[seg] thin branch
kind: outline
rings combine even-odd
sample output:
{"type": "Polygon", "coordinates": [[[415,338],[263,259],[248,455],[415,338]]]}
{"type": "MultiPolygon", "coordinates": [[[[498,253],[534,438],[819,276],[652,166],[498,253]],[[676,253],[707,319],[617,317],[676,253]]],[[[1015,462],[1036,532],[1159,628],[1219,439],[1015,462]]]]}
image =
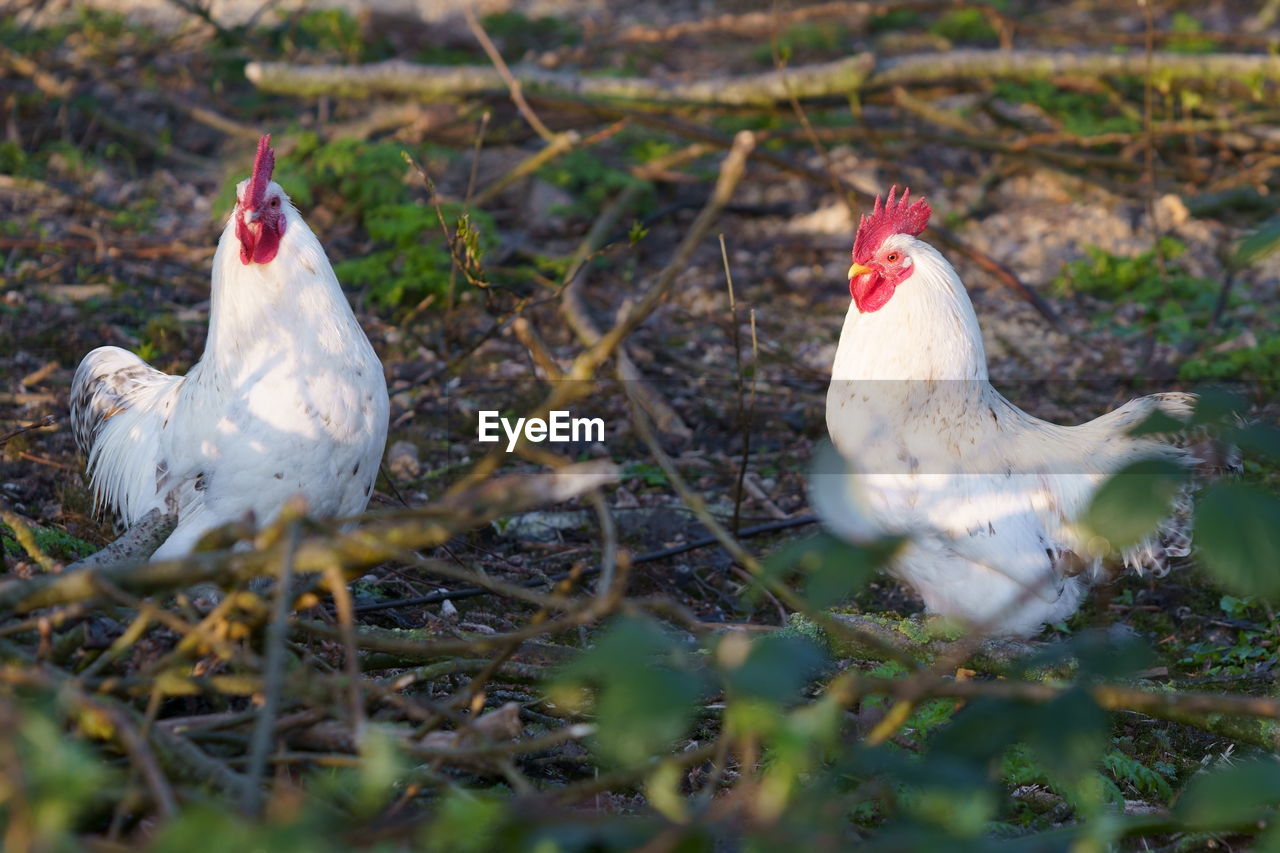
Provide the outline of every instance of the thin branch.
{"type": "MultiPolygon", "coordinates": [[[[498,592],[497,585],[492,579],[484,579],[490,588],[477,586],[437,592],[426,595],[388,600],[355,606],[360,613],[439,603],[445,600],[455,601],[498,592]]],[[[634,565],[665,559],[695,550],[719,544],[719,539],[713,535],[708,535],[681,544],[641,554],[631,558],[629,562],[634,565]]],[[[786,530],[817,523],[819,518],[810,515],[771,522],[741,529],[737,538],[746,538],[786,530]]],[[[540,578],[521,582],[521,587],[535,587],[545,585],[546,581],[540,578]]],[[[558,581],[570,577],[571,571],[549,575],[549,580],[558,581]]],[[[588,576],[599,572],[599,568],[587,568],[582,571],[582,576],[588,576]]]]}
{"type": "Polygon", "coordinates": [[[51,415],[47,415],[39,421],[16,428],[0,436],[0,447],[2,447],[14,438],[25,433],[53,426],[56,424],[57,420],[55,416],[51,415]]]}
{"type": "Polygon", "coordinates": [[[463,8],[464,17],[468,26],[480,44],[509,91],[512,99],[521,114],[535,131],[549,143],[554,143],[556,135],[548,129],[523,97],[520,81],[513,75],[499,52],[477,18],[471,5],[467,4],[463,8]]]}
{"type": "Polygon", "coordinates": [[[263,694],[250,743],[248,765],[246,769],[247,781],[244,788],[242,803],[242,811],[251,818],[261,815],[263,793],[262,784],[273,739],[277,711],[282,687],[286,638],[288,633],[288,619],[292,595],[294,558],[298,543],[298,520],[288,522],[285,549],[279,564],[273,606],[272,620],[267,630],[265,669],[263,676],[263,694]]]}

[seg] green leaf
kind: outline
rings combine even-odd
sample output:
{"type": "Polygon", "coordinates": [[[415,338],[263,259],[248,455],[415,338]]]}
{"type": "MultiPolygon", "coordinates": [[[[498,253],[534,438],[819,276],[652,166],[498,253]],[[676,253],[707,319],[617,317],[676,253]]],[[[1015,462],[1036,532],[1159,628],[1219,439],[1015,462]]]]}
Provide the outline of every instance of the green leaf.
{"type": "Polygon", "coordinates": [[[694,706],[703,691],[703,680],[677,642],[654,621],[646,617],[624,617],[612,623],[594,647],[566,666],[557,680],[558,687],[589,686],[596,689],[595,709],[598,723],[597,747],[604,760],[621,765],[637,765],[664,751],[685,733],[694,713],[694,706]]]}
{"type": "Polygon", "coordinates": [[[1170,415],[1159,408],[1155,408],[1144,420],[1128,431],[1130,435],[1136,437],[1174,433],[1178,432],[1186,428],[1186,423],[1170,415]]]}
{"type": "Polygon", "coordinates": [[[1240,394],[1218,385],[1198,390],[1195,408],[1191,422],[1192,426],[1215,424],[1232,418],[1248,409],[1248,401],[1240,394]]]}
{"type": "Polygon", "coordinates": [[[1094,772],[1107,746],[1110,723],[1108,715],[1084,689],[1071,688],[1053,700],[1036,709],[1027,739],[1034,752],[1052,778],[1070,787],[1074,787],[1094,772]]]}
{"type": "Polygon", "coordinates": [[[1202,561],[1214,579],[1226,589],[1242,594],[1280,600],[1280,498],[1257,486],[1239,482],[1218,482],[1207,488],[1199,501],[1196,512],[1195,539],[1202,561]]]}
{"type": "Polygon", "coordinates": [[[1126,678],[1154,663],[1154,654],[1144,642],[1135,638],[1113,638],[1105,631],[1089,630],[1077,634],[1060,643],[1049,644],[1020,663],[1019,669],[1028,679],[1036,679],[1038,673],[1058,668],[1072,660],[1076,662],[1081,680],[1091,681],[1126,678]]]}
{"type": "Polygon", "coordinates": [[[1159,522],[1168,515],[1171,502],[1188,478],[1188,473],[1183,465],[1167,457],[1152,457],[1132,463],[1111,477],[1099,488],[1082,520],[1088,530],[1107,541],[1112,549],[1119,550],[1139,542],[1154,532],[1159,522]]]}
{"type": "Polygon", "coordinates": [[[1280,429],[1273,427],[1261,425],[1253,425],[1233,432],[1230,436],[1230,440],[1239,447],[1243,456],[1247,458],[1262,456],[1267,458],[1274,462],[1280,463],[1280,429]]]}
{"type": "Polygon", "coordinates": [[[1189,827],[1203,829],[1231,828],[1254,821],[1266,809],[1275,807],[1280,801],[1280,763],[1273,760],[1258,760],[1233,765],[1194,777],[1174,808],[1174,815],[1189,827]]]}
{"type": "Polygon", "coordinates": [[[1233,260],[1236,266],[1245,266],[1270,255],[1280,248],[1280,217],[1274,217],[1261,225],[1259,228],[1243,239],[1237,248],[1233,260]]]}
{"type": "Polygon", "coordinates": [[[830,607],[847,599],[870,580],[895,551],[899,543],[897,539],[866,545],[853,544],[824,531],[812,536],[790,542],[768,556],[765,562],[765,578],[781,578],[791,571],[797,571],[805,578],[804,591],[807,601],[816,608],[830,607]]]}
{"type": "Polygon", "coordinates": [[[506,817],[506,804],[488,793],[471,792],[458,787],[450,787],[436,811],[436,817],[421,834],[421,849],[430,853],[480,853],[498,848],[496,837],[506,817]]]}
{"type": "Polygon", "coordinates": [[[735,694],[786,704],[800,698],[800,691],[809,680],[816,676],[827,660],[826,654],[815,642],[803,636],[781,636],[771,635],[751,642],[749,653],[739,666],[728,668],[726,679],[735,694]]]}
{"type": "Polygon", "coordinates": [[[939,731],[932,742],[933,755],[950,756],[981,764],[996,758],[1021,737],[1034,708],[1025,703],[992,697],[981,697],[969,703],[939,731]]]}

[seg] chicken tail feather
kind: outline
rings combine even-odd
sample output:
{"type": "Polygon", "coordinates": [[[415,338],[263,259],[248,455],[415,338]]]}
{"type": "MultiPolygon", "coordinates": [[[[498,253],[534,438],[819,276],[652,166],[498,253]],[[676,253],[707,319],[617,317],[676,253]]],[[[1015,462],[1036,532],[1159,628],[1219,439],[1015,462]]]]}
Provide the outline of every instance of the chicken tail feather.
{"type": "Polygon", "coordinates": [[[74,375],[71,397],[71,420],[75,442],[88,459],[88,469],[97,505],[113,509],[130,525],[154,507],[164,509],[157,493],[157,480],[163,473],[159,439],[182,377],[170,376],[151,367],[135,355],[117,347],[99,347],[85,356],[74,375]]]}

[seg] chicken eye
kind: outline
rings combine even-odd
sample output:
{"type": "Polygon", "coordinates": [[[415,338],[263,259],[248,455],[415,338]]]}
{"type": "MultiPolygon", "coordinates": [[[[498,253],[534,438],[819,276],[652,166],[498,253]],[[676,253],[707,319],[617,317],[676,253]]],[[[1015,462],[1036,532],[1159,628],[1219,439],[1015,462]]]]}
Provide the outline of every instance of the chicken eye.
{"type": "Polygon", "coordinates": [[[897,252],[891,252],[886,256],[886,260],[891,263],[896,263],[899,259],[901,255],[897,252]]]}
{"type": "Polygon", "coordinates": [[[272,208],[280,208],[280,201],[279,197],[271,197],[270,204],[272,208]]]}

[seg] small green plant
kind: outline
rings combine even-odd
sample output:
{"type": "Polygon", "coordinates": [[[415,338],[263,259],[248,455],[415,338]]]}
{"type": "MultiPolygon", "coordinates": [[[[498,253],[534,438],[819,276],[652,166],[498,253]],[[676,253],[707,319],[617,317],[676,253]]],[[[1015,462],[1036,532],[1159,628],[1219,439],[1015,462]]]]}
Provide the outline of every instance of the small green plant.
{"type": "Polygon", "coordinates": [[[925,20],[919,12],[913,9],[899,8],[885,11],[872,17],[869,22],[869,31],[873,34],[914,28],[922,26],[925,20]]]}
{"type": "Polygon", "coordinates": [[[623,479],[638,479],[647,486],[665,486],[668,482],[666,475],[658,465],[647,462],[631,462],[623,467],[622,475],[623,479]]]}
{"type": "Polygon", "coordinates": [[[17,176],[27,176],[30,160],[27,154],[18,143],[11,140],[0,141],[0,174],[7,174],[17,176]]]}
{"type": "Polygon", "coordinates": [[[508,61],[518,61],[530,50],[547,50],[558,47],[575,45],[582,41],[581,28],[574,22],[564,18],[552,16],[532,18],[516,11],[508,11],[485,16],[482,21],[485,30],[493,38],[501,43],[501,52],[508,61]]]}
{"type": "Polygon", "coordinates": [[[953,41],[976,43],[988,43],[996,41],[997,35],[986,14],[980,9],[972,8],[952,10],[943,15],[928,28],[930,32],[953,41]]]}
{"type": "MultiPolygon", "coordinates": [[[[1218,282],[1191,274],[1177,261],[1187,247],[1175,238],[1164,236],[1155,249],[1132,256],[1119,256],[1094,247],[1086,248],[1087,258],[1067,263],[1052,285],[1054,294],[1062,298],[1085,293],[1116,306],[1100,312],[1098,325],[1121,337],[1153,334],[1161,341],[1175,344],[1194,343],[1198,351],[1179,367],[1179,378],[1191,381],[1234,379],[1268,382],[1280,381],[1280,337],[1258,334],[1260,340],[1252,345],[1225,349],[1220,346],[1238,334],[1238,330],[1219,331],[1207,336],[1222,287],[1218,282]],[[1119,318],[1133,316],[1133,306],[1140,308],[1137,324],[1119,318]],[[1164,255],[1163,273],[1156,252],[1164,255]]],[[[1227,308],[1242,306],[1240,296],[1231,295],[1227,308]]]]}
{"type": "MultiPolygon", "coordinates": [[[[805,59],[834,54],[840,51],[849,41],[849,31],[845,26],[807,22],[803,22],[791,26],[777,38],[776,45],[777,54],[785,63],[797,58],[805,59]]],[[[753,51],[753,57],[758,63],[773,64],[775,46],[767,43],[759,46],[753,51]]]]}
{"type": "Polygon", "coordinates": [[[1116,311],[1108,311],[1102,317],[1117,334],[1129,336],[1154,332],[1161,341],[1179,342],[1208,325],[1219,291],[1218,284],[1212,280],[1191,275],[1177,261],[1186,249],[1185,244],[1168,236],[1161,238],[1159,247],[1133,256],[1116,255],[1094,247],[1086,248],[1087,258],[1068,263],[1053,283],[1053,292],[1060,297],[1087,294],[1107,302],[1140,308],[1143,327],[1116,322],[1116,311]],[[1160,267],[1157,251],[1164,256],[1164,271],[1160,267]]]}
{"type": "Polygon", "coordinates": [[[1061,123],[1065,130],[1077,136],[1086,137],[1107,133],[1136,133],[1142,128],[1139,116],[1122,112],[1117,114],[1115,106],[1104,94],[1063,89],[1044,79],[1026,81],[998,81],[995,86],[995,95],[1008,102],[1033,104],[1061,123]]]}
{"type": "Polygon", "coordinates": [[[1177,664],[1187,671],[1210,676],[1224,676],[1247,675],[1275,658],[1274,639],[1280,626],[1256,598],[1249,596],[1222,595],[1218,606],[1225,616],[1241,624],[1231,644],[1204,641],[1188,644],[1177,664]]]}
{"type": "Polygon", "coordinates": [[[1157,797],[1165,801],[1172,799],[1173,791],[1170,783],[1175,769],[1166,763],[1157,762],[1154,766],[1149,766],[1138,759],[1118,749],[1114,749],[1102,757],[1102,766],[1117,784],[1130,786],[1139,794],[1157,797]]]}
{"type": "Polygon", "coordinates": [[[1191,15],[1183,11],[1175,11],[1171,17],[1170,28],[1173,33],[1180,34],[1176,37],[1169,39],[1166,45],[1166,49],[1172,52],[1192,54],[1211,53],[1218,49],[1215,40],[1198,35],[1203,32],[1203,25],[1191,15]]]}
{"type": "MultiPolygon", "coordinates": [[[[436,210],[428,204],[403,203],[376,207],[362,218],[369,237],[380,247],[362,257],[341,262],[334,267],[339,279],[351,285],[367,288],[374,301],[387,307],[413,303],[431,294],[445,294],[450,284],[453,259],[448,248],[436,210]]],[[[473,269],[478,268],[485,252],[492,244],[496,227],[491,218],[481,211],[466,212],[457,203],[443,203],[440,208],[445,220],[457,238],[461,259],[473,269]]],[[[458,273],[457,280],[465,278],[458,273]]]]}
{"type": "Polygon", "coordinates": [[[606,201],[633,184],[640,184],[647,196],[652,194],[651,185],[634,176],[627,171],[610,165],[594,151],[578,149],[572,151],[539,170],[538,175],[547,181],[569,192],[576,200],[567,211],[551,211],[555,213],[569,213],[575,216],[590,216],[599,211],[606,201]]]}
{"type": "Polygon", "coordinates": [[[1274,383],[1280,380],[1280,338],[1272,334],[1253,345],[1222,352],[1211,348],[1187,360],[1180,369],[1179,377],[1189,380],[1244,379],[1274,383]]]}
{"type": "Polygon", "coordinates": [[[280,53],[290,57],[303,51],[338,58],[351,64],[385,58],[391,52],[384,39],[366,39],[364,29],[352,15],[341,9],[313,9],[298,15],[282,15],[279,23],[270,26],[262,31],[262,36],[280,53]]]}

